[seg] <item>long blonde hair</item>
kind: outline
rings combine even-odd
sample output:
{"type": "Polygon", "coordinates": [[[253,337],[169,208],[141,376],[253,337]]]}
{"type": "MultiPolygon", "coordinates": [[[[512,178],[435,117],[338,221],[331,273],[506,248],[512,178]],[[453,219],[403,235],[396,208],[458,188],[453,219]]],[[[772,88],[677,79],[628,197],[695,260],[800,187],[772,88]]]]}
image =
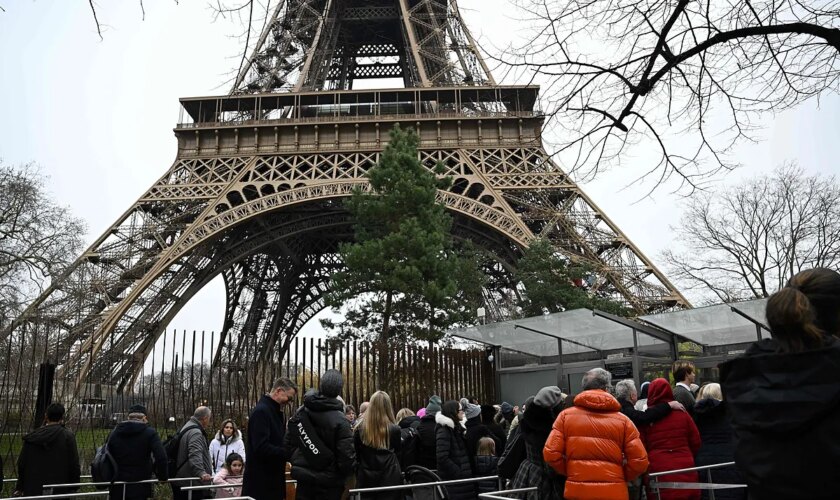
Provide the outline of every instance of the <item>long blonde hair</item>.
{"type": "Polygon", "coordinates": [[[362,443],[372,448],[379,449],[388,449],[390,446],[390,426],[395,424],[395,419],[392,404],[389,395],[383,391],[376,391],[370,399],[370,404],[358,429],[362,443]]]}

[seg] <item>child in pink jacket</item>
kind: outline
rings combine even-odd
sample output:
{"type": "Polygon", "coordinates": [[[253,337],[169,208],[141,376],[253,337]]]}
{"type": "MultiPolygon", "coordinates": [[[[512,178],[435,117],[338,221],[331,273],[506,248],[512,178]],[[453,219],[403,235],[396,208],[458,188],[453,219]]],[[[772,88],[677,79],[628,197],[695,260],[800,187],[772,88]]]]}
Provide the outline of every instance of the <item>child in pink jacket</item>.
{"type": "Polygon", "coordinates": [[[216,490],[216,498],[231,498],[241,496],[244,468],[244,462],[241,456],[236,453],[232,453],[226,458],[224,466],[218,472],[213,479],[213,484],[220,485],[230,485],[230,487],[221,488],[216,490]]]}

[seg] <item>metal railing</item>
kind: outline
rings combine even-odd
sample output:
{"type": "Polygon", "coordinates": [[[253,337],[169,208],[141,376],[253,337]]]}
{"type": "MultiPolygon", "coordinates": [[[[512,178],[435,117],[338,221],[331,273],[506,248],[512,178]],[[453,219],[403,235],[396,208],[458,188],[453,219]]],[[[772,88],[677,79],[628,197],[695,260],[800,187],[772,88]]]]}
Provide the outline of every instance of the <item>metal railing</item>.
{"type": "Polygon", "coordinates": [[[355,500],[362,500],[362,495],[368,493],[376,493],[392,491],[412,490],[422,488],[431,488],[433,493],[434,500],[438,500],[438,487],[457,484],[479,483],[477,482],[492,480],[497,481],[501,490],[501,484],[502,478],[498,476],[484,476],[484,477],[433,482],[379,487],[353,489],[349,490],[349,496],[355,500]]]}
{"type": "Polygon", "coordinates": [[[715,500],[715,490],[746,488],[746,484],[713,483],[711,473],[712,469],[734,466],[736,462],[726,462],[724,463],[680,469],[651,473],[646,476],[650,479],[648,486],[657,496],[657,500],[661,500],[661,490],[666,489],[689,490],[709,490],[709,500],[715,500]],[[707,482],[661,482],[656,479],[666,475],[688,472],[698,472],[701,471],[706,471],[707,482]]]}
{"type": "MultiPolygon", "coordinates": [[[[241,489],[243,485],[241,484],[213,484],[207,485],[191,486],[181,487],[180,490],[188,493],[188,500],[192,500],[193,491],[213,491],[218,489],[231,488],[239,488],[241,489]]],[[[296,484],[298,480],[286,480],[285,483],[288,484],[296,484]]],[[[234,477],[235,478],[241,478],[244,476],[228,476],[228,478],[234,477]]]]}
{"type": "Polygon", "coordinates": [[[538,487],[528,487],[526,488],[520,488],[516,489],[502,490],[493,492],[478,494],[479,498],[483,499],[496,500],[510,500],[506,495],[525,493],[530,492],[537,491],[538,487]]]}
{"type": "Polygon", "coordinates": [[[32,500],[61,499],[65,499],[93,497],[109,496],[109,491],[95,491],[97,492],[77,493],[51,494],[34,496],[10,497],[5,497],[7,498],[17,500],[27,499],[32,500]]]}

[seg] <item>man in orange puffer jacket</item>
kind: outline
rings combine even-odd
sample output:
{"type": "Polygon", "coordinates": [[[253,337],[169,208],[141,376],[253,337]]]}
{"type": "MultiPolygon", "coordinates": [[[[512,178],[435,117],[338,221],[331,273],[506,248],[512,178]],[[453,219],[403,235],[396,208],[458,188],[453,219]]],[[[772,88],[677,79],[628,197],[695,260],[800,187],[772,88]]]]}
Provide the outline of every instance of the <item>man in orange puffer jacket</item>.
{"type": "Polygon", "coordinates": [[[559,474],[566,476],[564,498],[568,500],[629,500],[627,483],[645,472],[648,466],[648,457],[635,425],[620,411],[621,405],[607,390],[610,385],[611,374],[605,370],[597,368],[586,373],[583,378],[583,391],[574,398],[574,407],[562,411],[555,421],[543,451],[545,462],[559,474]]]}

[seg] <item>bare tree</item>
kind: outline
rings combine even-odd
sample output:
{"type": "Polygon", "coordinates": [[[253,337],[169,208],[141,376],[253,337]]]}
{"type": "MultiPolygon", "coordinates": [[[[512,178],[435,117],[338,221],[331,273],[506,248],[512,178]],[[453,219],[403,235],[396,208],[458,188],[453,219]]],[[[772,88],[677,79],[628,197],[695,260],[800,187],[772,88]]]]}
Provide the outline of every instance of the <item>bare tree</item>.
{"type": "Polygon", "coordinates": [[[674,277],[685,284],[685,289],[693,290],[708,297],[711,293],[719,300],[728,301],[767,297],[785,284],[788,278],[801,270],[814,267],[836,268],[840,261],[840,187],[834,177],[807,175],[799,168],[788,165],[777,169],[771,175],[752,179],[739,186],[714,194],[702,194],[689,200],[679,227],[675,228],[675,243],[681,247],[681,251],[667,250],[664,257],[674,277]]]}
{"type": "Polygon", "coordinates": [[[627,153],[640,143],[656,145],[656,154],[641,159],[645,164],[638,178],[656,181],[657,186],[672,176],[689,192],[719,173],[737,166],[728,156],[735,144],[754,137],[756,119],[765,113],[776,113],[813,97],[840,90],[840,4],[835,0],[733,0],[725,2],[677,0],[620,0],[597,2],[586,0],[517,0],[534,28],[524,42],[499,60],[520,73],[529,73],[544,86],[554,125],[559,128],[559,150],[567,167],[587,179],[612,166],[633,167],[641,162],[627,153]]]}
{"type": "Polygon", "coordinates": [[[45,190],[44,177],[35,165],[11,166],[0,162],[0,318],[7,318],[18,313],[22,305],[32,299],[50,279],[71,263],[81,250],[82,242],[81,238],[85,231],[85,223],[72,215],[68,208],[57,205],[45,190]]]}

